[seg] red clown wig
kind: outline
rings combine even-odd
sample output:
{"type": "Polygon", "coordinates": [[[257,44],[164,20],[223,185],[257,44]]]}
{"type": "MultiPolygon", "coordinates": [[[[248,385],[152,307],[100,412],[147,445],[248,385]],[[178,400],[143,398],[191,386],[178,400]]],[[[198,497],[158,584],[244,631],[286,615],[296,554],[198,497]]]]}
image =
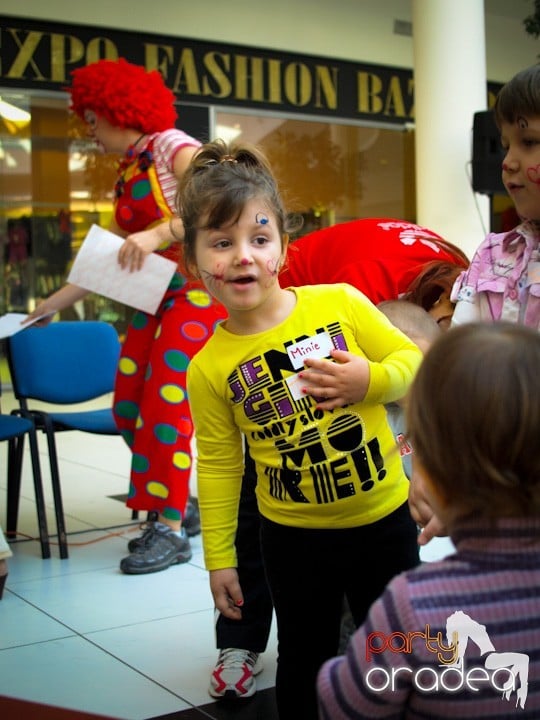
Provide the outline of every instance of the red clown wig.
{"type": "Polygon", "coordinates": [[[113,126],[134,129],[146,134],[160,132],[174,127],[177,115],[174,105],[175,96],[166,86],[160,73],[156,70],[148,71],[142,66],[132,64],[121,58],[117,60],[100,60],[72,71],[72,86],[68,89],[71,96],[71,109],[84,120],[85,111],[90,110],[106,118],[113,126]]]}

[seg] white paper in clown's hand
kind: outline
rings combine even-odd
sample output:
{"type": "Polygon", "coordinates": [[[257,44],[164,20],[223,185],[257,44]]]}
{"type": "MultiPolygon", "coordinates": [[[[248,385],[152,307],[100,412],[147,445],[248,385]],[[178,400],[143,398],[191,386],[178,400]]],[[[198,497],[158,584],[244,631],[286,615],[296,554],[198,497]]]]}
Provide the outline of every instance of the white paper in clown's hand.
{"type": "Polygon", "coordinates": [[[1,317],[0,318],[0,339],[10,337],[19,332],[45,318],[55,314],[56,311],[44,314],[35,318],[23,325],[22,322],[28,318],[28,315],[24,313],[8,313],[1,317]]]}
{"type": "Polygon", "coordinates": [[[151,252],[145,259],[141,270],[130,272],[128,268],[122,269],[118,262],[118,252],[125,239],[96,225],[92,225],[79,250],[68,277],[68,282],[90,291],[151,314],[155,314],[177,267],[175,262],[151,252]]]}

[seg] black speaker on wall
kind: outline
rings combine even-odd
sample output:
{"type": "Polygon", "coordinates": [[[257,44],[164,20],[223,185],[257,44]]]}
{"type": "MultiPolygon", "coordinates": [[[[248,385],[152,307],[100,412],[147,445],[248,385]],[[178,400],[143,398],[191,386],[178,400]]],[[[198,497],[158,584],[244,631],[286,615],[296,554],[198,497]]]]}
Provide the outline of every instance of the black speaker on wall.
{"type": "Polygon", "coordinates": [[[473,126],[472,169],[472,187],[475,192],[491,195],[505,193],[505,189],[501,179],[502,163],[504,152],[500,142],[500,134],[495,123],[493,110],[475,112],[473,126]]]}

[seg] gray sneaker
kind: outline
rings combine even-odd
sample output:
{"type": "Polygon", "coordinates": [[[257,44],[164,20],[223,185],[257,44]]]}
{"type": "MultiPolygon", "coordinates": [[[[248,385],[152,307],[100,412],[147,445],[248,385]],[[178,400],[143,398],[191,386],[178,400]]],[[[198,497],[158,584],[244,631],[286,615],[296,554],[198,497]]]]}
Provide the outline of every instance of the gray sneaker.
{"type": "Polygon", "coordinates": [[[149,523],[141,537],[130,542],[138,541],[136,549],[129,555],[121,560],[120,565],[121,571],[127,574],[143,574],[161,571],[173,564],[188,562],[193,557],[188,537],[184,529],[181,536],[176,535],[174,531],[168,526],[159,522],[149,523]]]}
{"type": "MultiPolygon", "coordinates": [[[[187,503],[185,515],[182,526],[185,530],[188,537],[192,537],[200,534],[201,530],[200,517],[197,498],[190,496],[187,503]]],[[[143,533],[138,537],[131,539],[128,543],[128,552],[132,553],[146,548],[146,541],[149,533],[153,532],[152,528],[155,523],[155,519],[146,523],[143,533]]],[[[157,519],[157,512],[155,516],[157,519]]]]}

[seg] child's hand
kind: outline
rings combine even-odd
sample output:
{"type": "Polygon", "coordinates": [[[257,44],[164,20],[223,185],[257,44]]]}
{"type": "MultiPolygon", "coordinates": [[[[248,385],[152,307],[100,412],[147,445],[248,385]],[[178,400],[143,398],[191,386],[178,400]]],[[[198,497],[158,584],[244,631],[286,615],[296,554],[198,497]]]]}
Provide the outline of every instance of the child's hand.
{"type": "Polygon", "coordinates": [[[331,410],[344,405],[362,401],[367,391],[370,377],[369,364],[366,359],[346,351],[332,350],[331,355],[336,362],[331,362],[326,359],[307,358],[304,364],[307,369],[301,371],[300,376],[304,383],[303,391],[317,399],[317,409],[331,410]]]}
{"type": "Polygon", "coordinates": [[[213,596],[216,609],[223,615],[229,619],[238,620],[242,617],[241,608],[243,604],[243,597],[241,588],[238,579],[238,574],[236,568],[227,568],[210,572],[210,586],[213,596]]]}
{"type": "Polygon", "coordinates": [[[409,495],[408,499],[411,516],[416,523],[422,530],[418,538],[418,544],[423,547],[434,537],[444,537],[448,534],[443,524],[435,514],[429,502],[421,475],[417,474],[413,471],[409,486],[409,495]]]}

